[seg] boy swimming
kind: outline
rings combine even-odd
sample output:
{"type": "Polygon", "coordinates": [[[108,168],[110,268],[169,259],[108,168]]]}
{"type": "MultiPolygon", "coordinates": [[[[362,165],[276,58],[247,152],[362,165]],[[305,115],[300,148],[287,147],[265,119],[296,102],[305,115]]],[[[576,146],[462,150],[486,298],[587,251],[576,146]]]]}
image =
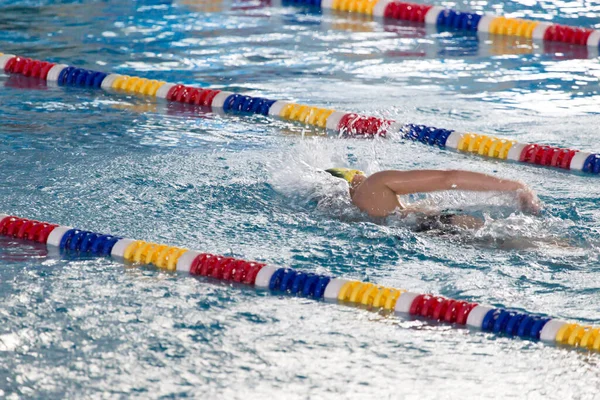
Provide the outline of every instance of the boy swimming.
{"type": "Polygon", "coordinates": [[[517,196],[522,211],[530,213],[537,213],[540,209],[540,203],[534,192],[527,186],[521,182],[498,178],[480,173],[458,170],[414,170],[410,171],[388,170],[375,173],[367,177],[362,171],[348,168],[333,168],[325,171],[336,177],[346,180],[349,185],[349,191],[352,203],[358,208],[372,217],[385,217],[398,212],[405,216],[412,213],[425,214],[421,216],[418,230],[429,230],[434,229],[439,225],[450,225],[468,228],[477,228],[484,224],[482,220],[470,216],[454,213],[426,214],[423,210],[403,204],[397,196],[419,193],[454,190],[484,192],[514,192],[517,196]]]}

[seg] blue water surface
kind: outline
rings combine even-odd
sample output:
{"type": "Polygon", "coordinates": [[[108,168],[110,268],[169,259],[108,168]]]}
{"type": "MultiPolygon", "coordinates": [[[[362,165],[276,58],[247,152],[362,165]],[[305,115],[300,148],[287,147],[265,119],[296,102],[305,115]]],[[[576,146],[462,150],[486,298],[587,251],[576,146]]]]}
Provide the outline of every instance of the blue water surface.
{"type": "MultiPolygon", "coordinates": [[[[35,79],[0,73],[0,212],[144,240],[154,241],[350,278],[594,324],[600,324],[600,223],[598,178],[468,156],[391,138],[374,140],[340,139],[309,127],[262,116],[234,115],[120,93],[48,85],[35,79]],[[418,199],[435,208],[463,208],[488,219],[481,230],[445,236],[413,232],[410,222],[395,219],[376,224],[350,208],[344,184],[317,171],[331,166],[353,166],[371,173],[383,169],[452,168],[473,170],[524,181],[537,191],[546,207],[539,217],[518,213],[513,198],[494,194],[442,193],[418,199]]],[[[140,266],[124,266],[109,259],[63,257],[41,245],[0,237],[0,398],[23,398],[353,398],[453,399],[458,398],[597,398],[600,385],[598,355],[379,314],[360,309],[282,296],[140,266]]],[[[259,1],[0,1],[0,51],[92,69],[215,88],[461,130],[592,151],[597,150],[600,65],[596,49],[506,37],[488,37],[400,22],[259,1]]],[[[437,5],[600,28],[600,2],[506,1],[455,2],[433,2],[437,5]]]]}

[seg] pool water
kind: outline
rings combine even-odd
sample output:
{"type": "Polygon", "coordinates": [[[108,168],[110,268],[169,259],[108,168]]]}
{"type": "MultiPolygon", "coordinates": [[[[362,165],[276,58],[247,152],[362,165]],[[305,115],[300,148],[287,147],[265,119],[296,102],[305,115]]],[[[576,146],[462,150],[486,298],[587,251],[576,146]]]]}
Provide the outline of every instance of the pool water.
{"type": "MultiPolygon", "coordinates": [[[[371,140],[341,139],[301,125],[261,116],[229,115],[148,98],[69,87],[52,87],[33,79],[0,73],[0,210],[4,213],[349,278],[595,324],[600,323],[600,223],[598,178],[471,157],[392,138],[371,140]],[[511,197],[486,194],[442,193],[422,199],[438,208],[465,208],[488,219],[482,230],[444,236],[413,232],[409,222],[392,219],[376,224],[349,208],[345,185],[317,171],[334,166],[350,166],[367,170],[424,168],[467,169],[525,181],[537,191],[546,207],[540,216],[521,215],[511,197]]],[[[63,257],[41,245],[0,237],[0,398],[169,398],[210,396],[216,398],[350,398],[369,397],[419,399],[488,398],[597,398],[600,385],[597,354],[554,347],[295,297],[274,296],[252,289],[95,258],[63,257]]],[[[484,37],[407,23],[378,20],[306,7],[272,6],[266,1],[0,1],[0,51],[98,70],[230,90],[442,127],[596,152],[600,65],[594,49],[500,37],[484,37]]],[[[591,2],[433,2],[440,5],[599,28],[600,4],[591,2]]]]}

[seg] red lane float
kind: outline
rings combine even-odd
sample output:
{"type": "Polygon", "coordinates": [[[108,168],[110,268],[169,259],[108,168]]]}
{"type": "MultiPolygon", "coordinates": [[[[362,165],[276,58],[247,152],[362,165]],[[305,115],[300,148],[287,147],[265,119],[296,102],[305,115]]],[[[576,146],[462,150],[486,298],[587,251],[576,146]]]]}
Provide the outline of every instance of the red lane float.
{"type": "Polygon", "coordinates": [[[392,2],[386,6],[384,10],[384,17],[408,21],[419,22],[421,23],[425,22],[425,17],[427,13],[433,6],[429,5],[423,5],[410,3],[398,2],[392,2]]]}
{"type": "Polygon", "coordinates": [[[525,146],[521,153],[519,160],[521,162],[525,162],[543,166],[547,166],[565,169],[570,169],[570,165],[571,161],[577,152],[577,150],[574,150],[543,145],[534,144],[530,144],[525,146]]]}
{"type": "Polygon", "coordinates": [[[208,107],[211,106],[213,100],[216,95],[222,91],[219,90],[215,90],[196,88],[179,84],[170,88],[166,97],[167,100],[208,107]]]}
{"type": "Polygon", "coordinates": [[[56,64],[43,61],[28,59],[30,58],[18,57],[12,57],[6,64],[4,68],[6,72],[22,74],[22,75],[30,77],[34,77],[42,79],[46,79],[48,71],[56,64]]]}
{"type": "Polygon", "coordinates": [[[266,264],[248,261],[204,253],[197,256],[193,261],[190,267],[190,274],[204,276],[222,280],[230,281],[247,284],[254,284],[256,277],[259,272],[266,264]]]}
{"type": "Polygon", "coordinates": [[[16,237],[20,239],[24,239],[41,243],[46,243],[49,235],[58,225],[54,224],[50,224],[38,221],[10,216],[0,219],[0,235],[16,237]]]}

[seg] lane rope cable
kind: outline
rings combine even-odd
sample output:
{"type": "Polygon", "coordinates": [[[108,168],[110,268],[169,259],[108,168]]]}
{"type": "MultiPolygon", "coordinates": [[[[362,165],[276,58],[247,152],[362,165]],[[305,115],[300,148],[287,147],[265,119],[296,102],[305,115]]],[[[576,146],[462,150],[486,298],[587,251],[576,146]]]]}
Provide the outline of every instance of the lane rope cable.
{"type": "Polygon", "coordinates": [[[49,250],[58,248],[61,254],[88,256],[110,257],[117,262],[139,265],[152,265],[162,270],[188,273],[192,275],[208,277],[222,281],[244,284],[280,295],[285,294],[353,306],[361,306],[375,312],[384,311],[403,317],[409,316],[449,324],[456,328],[467,327],[508,337],[551,343],[562,346],[596,351],[600,351],[600,328],[546,317],[525,312],[519,312],[426,294],[415,293],[370,283],[328,276],[287,268],[280,268],[262,263],[205,253],[195,250],[98,233],[65,226],[0,214],[0,235],[46,244],[49,250]]]}
{"type": "Polygon", "coordinates": [[[460,11],[438,6],[405,2],[394,0],[287,0],[283,2],[292,5],[304,5],[333,10],[370,15],[377,17],[428,24],[440,28],[461,30],[524,38],[552,42],[558,42],[591,47],[600,49],[600,31],[595,29],[563,25],[540,21],[471,12],[460,11]]]}
{"type": "Polygon", "coordinates": [[[61,86],[71,86],[100,89],[165,99],[171,101],[218,109],[222,109],[224,113],[250,113],[280,118],[334,131],[342,137],[375,137],[398,136],[404,139],[443,149],[449,149],[493,159],[523,163],[569,171],[600,175],[600,154],[547,145],[531,143],[521,143],[510,139],[469,132],[464,132],[408,123],[403,123],[387,119],[344,112],[283,101],[250,96],[216,89],[197,88],[189,86],[119,74],[111,74],[60,64],[56,64],[13,55],[0,53],[0,69],[10,74],[18,74],[43,80],[61,86]]]}

